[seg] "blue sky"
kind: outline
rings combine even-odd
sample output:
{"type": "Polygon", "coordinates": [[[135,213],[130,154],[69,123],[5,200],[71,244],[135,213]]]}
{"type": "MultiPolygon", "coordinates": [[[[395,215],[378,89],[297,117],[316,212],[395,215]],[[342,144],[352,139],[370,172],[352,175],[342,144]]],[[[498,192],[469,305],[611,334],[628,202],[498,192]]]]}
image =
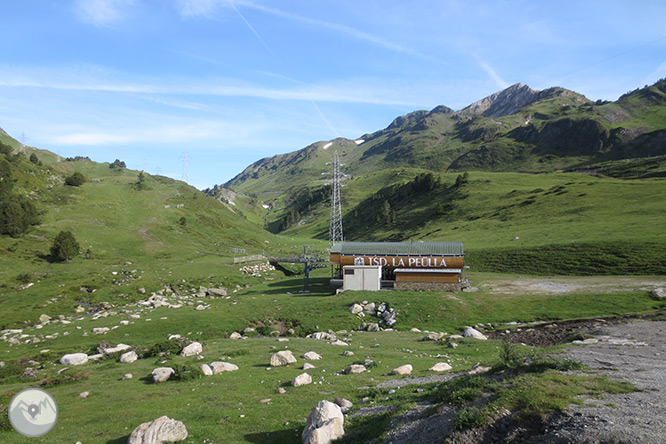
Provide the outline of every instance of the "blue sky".
{"type": "Polygon", "coordinates": [[[384,128],[398,115],[443,104],[456,110],[519,81],[539,90],[558,85],[597,99],[614,100],[624,93],[666,77],[666,1],[523,1],[413,0],[22,0],[3,2],[0,31],[0,128],[29,145],[50,150],[67,157],[81,155],[103,162],[120,158],[131,168],[181,179],[186,158],[190,183],[200,189],[229,180],[254,161],[338,137],[354,138],[384,128]]]}

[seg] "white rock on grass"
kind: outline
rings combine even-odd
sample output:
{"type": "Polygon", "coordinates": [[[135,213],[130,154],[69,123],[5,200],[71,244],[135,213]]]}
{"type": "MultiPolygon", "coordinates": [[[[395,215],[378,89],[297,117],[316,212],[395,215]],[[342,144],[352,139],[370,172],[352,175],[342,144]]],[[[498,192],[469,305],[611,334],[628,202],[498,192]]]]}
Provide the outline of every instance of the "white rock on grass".
{"type": "Polygon", "coordinates": [[[408,364],[406,364],[392,370],[391,374],[394,375],[408,375],[412,373],[413,369],[412,365],[408,364]]]}
{"type": "Polygon", "coordinates": [[[320,402],[313,409],[307,420],[306,425],[302,433],[302,444],[328,444],[344,435],[344,416],[340,408],[337,404],[325,400],[320,402]]]}
{"type": "Polygon", "coordinates": [[[311,384],[312,382],[312,376],[307,373],[303,373],[299,375],[292,381],[292,386],[297,387],[304,385],[311,384]]]}
{"type": "Polygon", "coordinates": [[[153,421],[144,423],[140,425],[133,431],[128,440],[128,444],[161,444],[167,442],[174,442],[181,441],[187,438],[188,434],[186,427],[181,421],[171,419],[166,416],[163,416],[153,421]]]}
{"type": "Polygon", "coordinates": [[[201,364],[199,368],[200,368],[201,372],[206,376],[210,376],[213,375],[213,371],[211,367],[207,364],[201,364]]]}
{"type": "Polygon", "coordinates": [[[307,360],[318,360],[322,359],[322,356],[317,353],[313,351],[310,351],[301,356],[307,360]]]}
{"type": "Polygon", "coordinates": [[[317,368],[314,365],[307,362],[303,365],[302,369],[305,370],[307,370],[317,368]]]}
{"type": "Polygon", "coordinates": [[[242,335],[240,333],[236,332],[232,332],[230,335],[230,339],[234,339],[234,340],[243,338],[242,337],[242,335]]]}
{"type": "Polygon", "coordinates": [[[131,373],[126,373],[123,377],[122,379],[124,380],[131,379],[133,378],[133,374],[131,373]]]}
{"type": "Polygon", "coordinates": [[[234,364],[226,362],[221,361],[211,362],[210,367],[212,370],[213,374],[218,374],[223,372],[234,371],[238,370],[240,368],[234,364]]]}
{"type": "Polygon", "coordinates": [[[199,342],[194,342],[183,348],[184,349],[180,352],[181,356],[188,357],[193,356],[199,354],[203,351],[202,346],[199,342]]]}
{"type": "Polygon", "coordinates": [[[169,379],[171,375],[175,373],[175,369],[168,367],[160,367],[152,370],[152,375],[154,382],[158,383],[159,382],[164,382],[169,379]]]}
{"type": "Polygon", "coordinates": [[[66,365],[73,365],[73,366],[85,364],[88,360],[88,355],[84,353],[75,353],[73,354],[67,354],[61,357],[60,363],[66,365]]]}
{"type": "Polygon", "coordinates": [[[347,399],[338,397],[334,399],[334,403],[338,405],[341,409],[342,412],[345,413],[350,410],[353,406],[353,403],[347,399]]]}
{"type": "Polygon", "coordinates": [[[270,359],[270,365],[273,367],[284,366],[293,363],[297,362],[296,358],[293,355],[291,351],[287,350],[282,350],[272,355],[270,359]]]}
{"type": "Polygon", "coordinates": [[[361,304],[353,304],[349,307],[349,311],[353,314],[357,314],[362,312],[363,310],[363,306],[359,305],[361,304]]]}
{"type": "Polygon", "coordinates": [[[125,353],[120,356],[120,362],[125,363],[130,363],[135,362],[138,358],[138,356],[135,351],[131,351],[125,353]]]}
{"type": "Polygon", "coordinates": [[[441,372],[448,371],[452,369],[452,366],[447,363],[443,362],[439,362],[434,365],[429,369],[430,371],[441,372]]]}
{"type": "Polygon", "coordinates": [[[487,340],[488,338],[483,334],[477,330],[472,327],[468,327],[464,330],[463,337],[468,337],[481,340],[487,340]]]}
{"type": "Polygon", "coordinates": [[[107,327],[97,327],[92,329],[92,333],[95,334],[106,334],[110,329],[107,327]]]}
{"type": "Polygon", "coordinates": [[[337,340],[335,341],[330,343],[331,345],[342,346],[349,346],[349,344],[341,340],[337,340]]]}
{"type": "Polygon", "coordinates": [[[666,298],[666,288],[662,287],[658,288],[657,288],[651,291],[652,296],[659,298],[666,298]]]}
{"type": "Polygon", "coordinates": [[[366,367],[364,365],[356,364],[352,364],[347,367],[344,371],[345,374],[358,374],[362,373],[366,371],[366,367]]]}

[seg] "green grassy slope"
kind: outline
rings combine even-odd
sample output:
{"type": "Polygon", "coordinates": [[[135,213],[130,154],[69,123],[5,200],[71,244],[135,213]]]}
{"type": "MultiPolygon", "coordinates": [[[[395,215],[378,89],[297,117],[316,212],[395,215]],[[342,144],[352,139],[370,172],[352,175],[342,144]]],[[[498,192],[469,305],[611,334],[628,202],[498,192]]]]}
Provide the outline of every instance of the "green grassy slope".
{"type": "MultiPolygon", "coordinates": [[[[88,160],[66,161],[46,151],[35,151],[44,165],[36,165],[23,158],[12,163],[15,192],[29,196],[40,212],[41,223],[19,238],[0,235],[0,324],[3,328],[25,321],[35,322],[40,313],[54,314],[69,313],[82,301],[94,305],[100,301],[135,300],[167,286],[211,287],[243,285],[247,278],[233,262],[234,255],[253,254],[283,255],[301,251],[301,241],[277,238],[251,222],[239,216],[217,201],[184,183],[161,176],[145,175],[146,190],[137,190],[138,171],[110,169],[108,164],[99,164],[88,160]],[[81,247],[81,254],[68,263],[53,262],[48,254],[54,237],[62,230],[71,230],[81,247]],[[89,179],[80,187],[65,186],[62,179],[75,171],[83,173],[89,179]],[[231,248],[244,249],[248,253],[234,253],[231,248]]],[[[28,157],[34,150],[26,147],[28,157]]]]}

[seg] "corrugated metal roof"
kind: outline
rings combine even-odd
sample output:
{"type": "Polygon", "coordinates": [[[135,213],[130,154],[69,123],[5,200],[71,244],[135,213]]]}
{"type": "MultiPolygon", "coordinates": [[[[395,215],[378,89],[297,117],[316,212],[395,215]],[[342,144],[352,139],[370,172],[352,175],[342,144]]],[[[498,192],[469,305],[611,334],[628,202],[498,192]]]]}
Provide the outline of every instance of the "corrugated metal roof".
{"type": "Polygon", "coordinates": [[[344,255],[361,255],[392,256],[463,256],[463,242],[416,242],[412,243],[404,242],[346,242],[342,243],[334,244],[331,249],[331,253],[338,253],[344,255]]]}

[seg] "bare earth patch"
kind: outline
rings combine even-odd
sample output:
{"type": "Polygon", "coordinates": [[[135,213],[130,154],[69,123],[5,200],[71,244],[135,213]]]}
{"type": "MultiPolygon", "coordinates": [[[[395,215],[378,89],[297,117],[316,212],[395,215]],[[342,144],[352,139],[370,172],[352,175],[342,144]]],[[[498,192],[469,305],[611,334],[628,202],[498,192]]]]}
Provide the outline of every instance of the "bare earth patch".
{"type": "Polygon", "coordinates": [[[666,286],[666,277],[625,276],[601,276],[597,277],[567,277],[533,278],[522,278],[499,280],[483,284],[479,287],[488,290],[490,294],[544,294],[551,295],[586,292],[603,292],[607,293],[629,291],[649,291],[657,287],[666,286]]]}

